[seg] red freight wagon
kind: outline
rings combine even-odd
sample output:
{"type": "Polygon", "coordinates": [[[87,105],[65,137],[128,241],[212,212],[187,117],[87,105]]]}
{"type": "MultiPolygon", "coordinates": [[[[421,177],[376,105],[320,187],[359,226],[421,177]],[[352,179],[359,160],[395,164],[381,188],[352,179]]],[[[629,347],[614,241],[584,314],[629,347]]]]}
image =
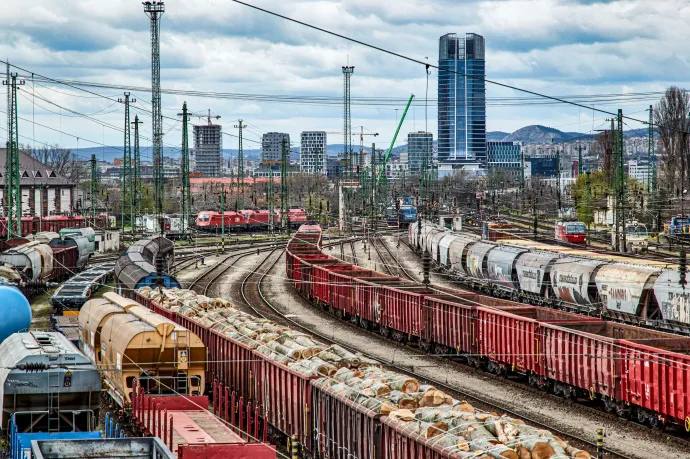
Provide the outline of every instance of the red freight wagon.
{"type": "Polygon", "coordinates": [[[302,286],[301,290],[308,298],[313,299],[315,298],[327,304],[329,298],[328,273],[331,266],[338,265],[344,265],[341,261],[335,258],[325,255],[310,255],[302,258],[303,267],[302,280],[306,284],[302,286]]]}
{"type": "MultiPolygon", "coordinates": [[[[267,418],[269,423],[288,436],[296,435],[300,444],[310,450],[311,444],[310,411],[311,413],[311,382],[318,377],[307,376],[292,370],[285,365],[269,359],[257,351],[254,351],[254,360],[260,360],[254,379],[254,392],[258,406],[267,418]]],[[[234,365],[234,362],[226,365],[234,365]]]]}
{"type": "MultiPolygon", "coordinates": [[[[440,353],[461,353],[476,354],[474,331],[474,315],[475,303],[471,301],[465,304],[459,298],[445,295],[427,295],[424,300],[424,306],[422,312],[422,328],[420,332],[420,337],[423,347],[429,349],[432,344],[444,346],[440,353]]],[[[477,295],[461,292],[460,295],[477,295]]]]}
{"type": "Polygon", "coordinates": [[[540,338],[541,331],[540,326],[541,322],[557,323],[580,322],[602,322],[596,318],[586,318],[577,314],[533,306],[520,306],[513,302],[513,306],[508,305],[494,309],[482,307],[477,308],[477,335],[478,343],[477,354],[488,356],[491,361],[489,365],[489,370],[498,373],[508,368],[518,373],[529,373],[535,383],[537,380],[534,375],[542,376],[544,362],[541,356],[544,352],[540,347],[543,342],[540,338]]]}
{"type": "Polygon", "coordinates": [[[615,409],[621,414],[630,410],[637,420],[657,425],[667,420],[690,426],[690,403],[685,395],[689,392],[690,376],[690,338],[618,323],[606,322],[590,323],[544,324],[543,330],[546,350],[551,352],[548,356],[548,376],[570,386],[562,387],[563,391],[587,393],[591,396],[600,396],[608,409],[615,409]]]}
{"type": "Polygon", "coordinates": [[[331,288],[327,289],[329,294],[327,303],[335,309],[342,312],[346,317],[354,317],[353,322],[357,322],[356,318],[359,314],[359,310],[355,309],[355,288],[353,284],[353,278],[363,276],[369,276],[371,271],[349,264],[342,264],[344,265],[328,266],[328,274],[327,281],[331,288]]]}
{"type": "Polygon", "coordinates": [[[257,372],[257,364],[253,350],[248,346],[224,335],[222,331],[209,329],[185,316],[161,307],[155,302],[138,294],[135,299],[140,303],[157,313],[191,330],[200,337],[207,349],[209,363],[207,367],[207,380],[212,381],[216,380],[232,391],[234,391],[247,402],[251,401],[255,398],[254,389],[254,379],[257,372]]]}
{"type": "MultiPolygon", "coordinates": [[[[310,443],[308,423],[310,419],[304,414],[309,412],[311,393],[309,389],[310,381],[315,377],[308,377],[296,372],[277,362],[268,359],[263,355],[232,339],[206,327],[178,313],[172,313],[171,319],[195,333],[207,347],[209,361],[218,363],[209,365],[209,380],[216,378],[246,401],[254,400],[255,404],[266,417],[268,422],[287,435],[297,435],[301,444],[309,447],[310,443]]],[[[145,302],[140,302],[157,311],[161,309],[152,301],[145,302]]]]}
{"type": "Polygon", "coordinates": [[[354,292],[354,296],[352,304],[352,314],[359,316],[361,322],[367,326],[380,324],[382,311],[381,304],[379,298],[379,292],[385,283],[396,284],[400,282],[399,278],[382,274],[372,271],[368,271],[349,276],[353,279],[354,292]],[[376,280],[376,284],[371,282],[376,280]]]}
{"type": "Polygon", "coordinates": [[[76,272],[79,255],[77,246],[51,247],[53,254],[53,271],[50,279],[57,281],[72,277],[76,272]]]}
{"type": "Polygon", "coordinates": [[[387,335],[392,330],[396,331],[395,338],[402,338],[401,332],[416,336],[419,332],[420,326],[419,322],[420,316],[421,294],[412,292],[412,289],[418,288],[419,284],[404,281],[397,277],[373,277],[357,280],[361,289],[370,289],[369,302],[366,302],[366,297],[357,297],[359,310],[367,320],[380,325],[382,334],[387,335]]]}
{"type": "Polygon", "coordinates": [[[619,339],[613,338],[626,326],[609,322],[592,323],[588,322],[562,324],[542,323],[544,376],[555,381],[555,392],[574,393],[584,393],[593,396],[598,393],[604,400],[607,407],[613,408],[617,402],[620,410],[624,410],[620,368],[621,343],[619,339]]]}
{"type": "Polygon", "coordinates": [[[329,383],[323,380],[312,381],[312,421],[314,436],[312,450],[315,457],[337,459],[349,459],[353,458],[366,459],[377,458],[381,450],[380,421],[381,415],[332,391],[329,383]]]}
{"type": "Polygon", "coordinates": [[[659,336],[626,341],[621,352],[622,373],[621,384],[625,401],[637,407],[637,420],[656,426],[665,421],[672,421],[690,430],[690,372],[690,338],[655,332],[659,336]],[[661,414],[664,419],[655,416],[654,412],[661,414]]]}
{"type": "Polygon", "coordinates": [[[396,420],[385,417],[382,422],[382,435],[383,439],[381,452],[377,457],[383,459],[464,459],[468,457],[468,453],[456,453],[450,452],[437,442],[434,442],[434,437],[427,439],[420,435],[409,431],[409,426],[396,420]]]}
{"type": "Polygon", "coordinates": [[[316,299],[322,304],[331,304],[336,307],[335,302],[330,301],[332,294],[339,289],[341,282],[331,284],[329,278],[332,271],[339,271],[352,269],[352,265],[344,263],[337,259],[333,258],[319,260],[312,260],[308,261],[312,264],[312,284],[310,287],[311,297],[316,299]]]}

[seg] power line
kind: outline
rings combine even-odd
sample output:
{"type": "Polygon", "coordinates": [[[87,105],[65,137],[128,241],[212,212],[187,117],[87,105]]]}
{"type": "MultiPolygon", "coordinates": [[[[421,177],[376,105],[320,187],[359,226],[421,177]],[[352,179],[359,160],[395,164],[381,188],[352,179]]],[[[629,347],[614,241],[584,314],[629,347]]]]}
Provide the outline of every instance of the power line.
{"type": "MultiPolygon", "coordinates": [[[[229,0],[231,1],[282,19],[343,39],[417,64],[425,66],[426,69],[433,68],[439,70],[439,66],[396,52],[356,39],[286,16],[280,14],[239,0],[229,0]]],[[[590,106],[585,105],[581,103],[539,93],[535,91],[525,89],[483,77],[479,77],[448,69],[444,69],[444,71],[487,83],[528,94],[534,96],[602,113],[613,116],[617,116],[619,114],[590,106]]],[[[627,116],[623,116],[623,118],[646,125],[650,125],[648,121],[634,118],[627,116]]],[[[690,134],[690,132],[685,131],[672,127],[665,128],[685,134],[690,134]]]]}

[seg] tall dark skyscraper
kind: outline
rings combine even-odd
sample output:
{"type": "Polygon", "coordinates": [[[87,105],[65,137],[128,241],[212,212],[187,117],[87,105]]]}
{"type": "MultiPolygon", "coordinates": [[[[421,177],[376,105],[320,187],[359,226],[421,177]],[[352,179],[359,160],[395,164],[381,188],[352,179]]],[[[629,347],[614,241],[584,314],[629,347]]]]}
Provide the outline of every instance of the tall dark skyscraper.
{"type": "Polygon", "coordinates": [[[439,50],[438,95],[438,160],[441,165],[453,165],[454,169],[466,165],[486,165],[487,154],[486,139],[486,100],[485,69],[485,53],[484,38],[480,35],[469,33],[463,39],[452,33],[440,37],[439,50]]]}

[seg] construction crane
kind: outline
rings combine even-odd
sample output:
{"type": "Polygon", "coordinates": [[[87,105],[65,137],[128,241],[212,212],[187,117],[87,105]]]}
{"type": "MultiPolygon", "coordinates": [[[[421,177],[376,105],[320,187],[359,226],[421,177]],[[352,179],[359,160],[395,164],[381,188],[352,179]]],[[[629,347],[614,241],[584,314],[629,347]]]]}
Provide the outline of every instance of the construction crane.
{"type": "Polygon", "coordinates": [[[209,126],[213,125],[212,124],[211,119],[220,119],[221,117],[220,115],[212,116],[210,112],[210,109],[208,109],[208,113],[204,115],[198,114],[190,114],[190,116],[193,116],[202,119],[206,118],[209,126]]]}
{"type": "MultiPolygon", "coordinates": [[[[375,137],[379,135],[378,133],[364,133],[364,127],[360,125],[360,131],[359,135],[360,141],[360,149],[359,166],[363,166],[363,161],[364,141],[364,136],[373,136],[375,137]]],[[[346,133],[343,131],[327,131],[326,134],[334,134],[343,135],[346,133]]],[[[353,137],[357,135],[356,133],[351,133],[353,137]]]]}

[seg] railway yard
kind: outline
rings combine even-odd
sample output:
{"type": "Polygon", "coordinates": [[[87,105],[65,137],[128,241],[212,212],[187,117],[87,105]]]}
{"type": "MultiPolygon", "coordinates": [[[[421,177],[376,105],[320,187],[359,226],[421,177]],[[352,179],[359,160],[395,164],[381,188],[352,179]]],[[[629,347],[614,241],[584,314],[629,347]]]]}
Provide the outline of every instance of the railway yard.
{"type": "MultiPolygon", "coordinates": [[[[48,345],[85,356],[101,373],[102,385],[83,387],[70,365],[6,363],[16,372],[35,371],[47,379],[46,401],[36,401],[37,411],[27,415],[16,402],[3,408],[17,434],[13,448],[23,448],[23,435],[67,435],[66,439],[154,438],[180,458],[217,453],[230,458],[244,450],[256,457],[357,458],[386,459],[410,457],[413,450],[448,458],[492,457],[511,458],[690,458],[690,404],[684,391],[688,380],[690,341],[679,317],[660,306],[658,315],[643,315],[662,302],[657,280],[677,272],[657,257],[626,258],[595,250],[509,236],[484,238],[474,232],[456,232],[421,219],[403,230],[383,225],[373,232],[341,233],[306,224],[288,234],[209,236],[187,244],[157,237],[141,238],[116,255],[94,255],[75,276],[55,284],[49,295],[35,295],[32,289],[23,291],[31,300],[30,338],[22,338],[25,345],[33,340],[48,354],[48,345]],[[647,285],[645,291],[629,290],[639,298],[635,316],[625,305],[612,312],[598,278],[618,263],[647,285]],[[557,273],[575,263],[591,280],[566,288],[557,273]],[[90,397],[86,405],[65,402],[81,391],[90,397]],[[540,268],[537,278],[525,276],[522,265],[540,268]],[[204,433],[196,438],[184,433],[191,428],[204,433]],[[151,344],[140,347],[137,335],[151,344]],[[513,268],[513,276],[498,275],[513,268]]],[[[52,233],[39,233],[26,250],[58,246],[52,233]]],[[[9,318],[7,329],[27,329],[19,316],[9,318]]]]}

